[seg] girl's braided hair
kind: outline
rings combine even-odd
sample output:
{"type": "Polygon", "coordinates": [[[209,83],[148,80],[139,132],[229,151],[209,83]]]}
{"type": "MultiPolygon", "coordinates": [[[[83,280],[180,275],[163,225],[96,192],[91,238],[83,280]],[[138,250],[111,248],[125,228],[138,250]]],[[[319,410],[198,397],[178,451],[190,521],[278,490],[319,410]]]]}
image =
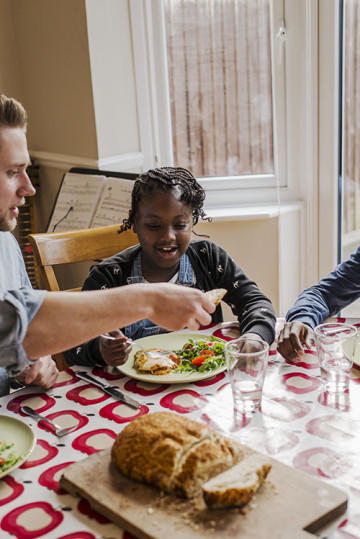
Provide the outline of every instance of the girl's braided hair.
{"type": "Polygon", "coordinates": [[[200,218],[204,220],[212,221],[210,217],[206,217],[204,210],[202,209],[205,197],[205,191],[190,172],[186,169],[179,167],[162,167],[160,168],[152,169],[142,174],[135,180],[132,192],[132,200],[131,209],[129,213],[129,218],[123,220],[119,233],[131,228],[134,222],[139,203],[143,195],[159,191],[170,192],[177,188],[180,192],[180,201],[188,205],[192,208],[192,217],[193,225],[196,225],[200,218]]]}

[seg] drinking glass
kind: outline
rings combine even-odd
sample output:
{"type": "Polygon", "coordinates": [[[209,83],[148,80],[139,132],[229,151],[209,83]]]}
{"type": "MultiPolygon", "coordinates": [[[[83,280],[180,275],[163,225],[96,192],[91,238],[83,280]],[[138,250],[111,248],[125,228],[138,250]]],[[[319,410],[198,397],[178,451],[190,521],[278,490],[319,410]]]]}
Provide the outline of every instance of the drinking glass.
{"type": "Polygon", "coordinates": [[[318,325],[315,329],[316,350],[319,362],[322,384],[324,390],[331,393],[337,393],[346,391],[349,387],[350,375],[357,344],[357,336],[358,332],[356,327],[345,323],[336,322],[318,325]]]}
{"type": "Polygon", "coordinates": [[[234,404],[235,409],[242,413],[252,412],[258,408],[261,402],[263,385],[265,377],[268,359],[269,344],[261,340],[251,339],[244,337],[238,339],[230,341],[225,345],[225,354],[227,362],[227,367],[231,385],[234,404]]]}

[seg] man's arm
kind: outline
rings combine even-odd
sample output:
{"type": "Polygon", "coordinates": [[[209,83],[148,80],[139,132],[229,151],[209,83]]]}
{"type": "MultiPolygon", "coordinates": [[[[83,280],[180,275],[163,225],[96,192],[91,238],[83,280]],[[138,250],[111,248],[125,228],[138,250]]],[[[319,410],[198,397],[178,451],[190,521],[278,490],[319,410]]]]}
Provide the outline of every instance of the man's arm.
{"type": "Polygon", "coordinates": [[[214,304],[199,290],[166,283],[148,284],[144,283],[115,288],[108,290],[81,292],[47,292],[41,306],[29,326],[23,345],[29,358],[34,358],[47,354],[54,354],[75,346],[103,333],[108,332],[146,318],[170,331],[176,331],[187,327],[192,330],[197,330],[200,326],[209,324],[211,320],[210,314],[215,308],[214,304]]]}

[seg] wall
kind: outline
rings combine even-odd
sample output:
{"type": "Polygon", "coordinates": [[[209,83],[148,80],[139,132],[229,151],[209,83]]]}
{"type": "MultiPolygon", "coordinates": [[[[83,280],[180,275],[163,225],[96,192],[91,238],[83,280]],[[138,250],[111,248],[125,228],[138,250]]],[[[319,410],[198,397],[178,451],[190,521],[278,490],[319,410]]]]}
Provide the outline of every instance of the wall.
{"type": "MultiPolygon", "coordinates": [[[[292,240],[300,234],[302,221],[302,208],[298,207],[293,210],[272,218],[262,219],[215,221],[199,223],[196,227],[196,233],[209,235],[210,239],[224,248],[244,271],[272,301],[277,314],[283,317],[301,290],[302,268],[301,264],[293,264],[298,257],[296,253],[298,249],[297,243],[292,240]]],[[[231,310],[225,307],[224,312],[226,320],[234,319],[231,310]]]]}
{"type": "Polygon", "coordinates": [[[16,50],[16,44],[11,6],[11,0],[0,0],[0,91],[8,95],[13,95],[20,96],[20,86],[19,73],[16,50]]]}

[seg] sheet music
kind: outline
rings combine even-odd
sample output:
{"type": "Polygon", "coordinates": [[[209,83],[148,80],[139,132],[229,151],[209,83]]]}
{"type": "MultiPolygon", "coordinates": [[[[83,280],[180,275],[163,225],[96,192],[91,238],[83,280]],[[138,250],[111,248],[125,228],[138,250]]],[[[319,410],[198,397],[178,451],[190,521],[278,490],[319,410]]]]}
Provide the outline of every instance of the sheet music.
{"type": "Polygon", "coordinates": [[[56,203],[55,209],[52,216],[48,227],[47,232],[58,232],[86,228],[90,227],[104,184],[108,178],[104,176],[90,175],[67,173],[64,178],[56,203]]]}
{"type": "Polygon", "coordinates": [[[128,218],[129,212],[131,205],[131,195],[134,183],[133,181],[119,178],[114,178],[110,177],[107,180],[97,209],[94,216],[91,228],[116,224],[121,223],[124,218],[128,218]]]}

